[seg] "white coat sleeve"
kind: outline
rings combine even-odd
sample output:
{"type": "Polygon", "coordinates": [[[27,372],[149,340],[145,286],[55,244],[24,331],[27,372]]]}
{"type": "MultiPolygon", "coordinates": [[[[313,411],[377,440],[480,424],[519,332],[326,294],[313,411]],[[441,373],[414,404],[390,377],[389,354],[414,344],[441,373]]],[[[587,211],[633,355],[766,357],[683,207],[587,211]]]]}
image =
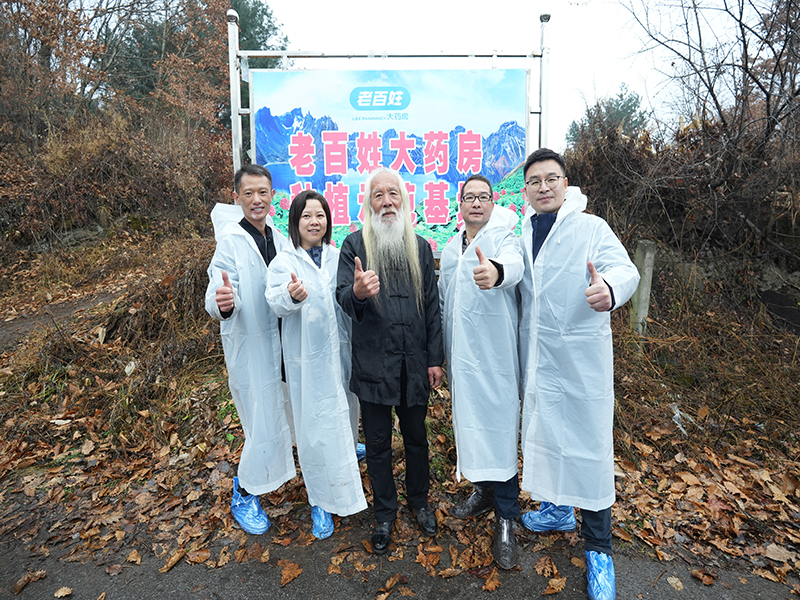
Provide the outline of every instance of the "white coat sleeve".
{"type": "Polygon", "coordinates": [[[214,255],[207,271],[209,280],[205,298],[205,305],[207,313],[214,319],[222,321],[232,318],[241,308],[241,301],[238,293],[239,283],[239,275],[233,246],[228,239],[223,238],[217,245],[214,255]],[[223,269],[227,272],[234,294],[234,306],[233,313],[228,318],[223,318],[216,301],[216,290],[223,285],[222,273],[223,269]]]}
{"type": "Polygon", "coordinates": [[[283,318],[301,309],[305,301],[295,303],[288,290],[288,286],[291,281],[291,273],[294,272],[299,277],[295,263],[291,258],[290,252],[285,251],[278,254],[271,262],[268,270],[267,283],[265,294],[267,302],[278,318],[283,318]]]}
{"type": "Polygon", "coordinates": [[[499,289],[513,288],[521,281],[524,271],[524,265],[521,245],[518,236],[512,231],[504,231],[504,236],[498,242],[498,251],[495,256],[488,257],[503,265],[504,273],[504,278],[502,283],[495,288],[499,289]]]}
{"type": "Polygon", "coordinates": [[[592,253],[591,259],[597,271],[612,289],[615,303],[613,309],[615,310],[625,304],[633,295],[638,285],[640,277],[637,269],[630,259],[626,249],[608,225],[604,221],[598,233],[598,242],[592,253]]]}

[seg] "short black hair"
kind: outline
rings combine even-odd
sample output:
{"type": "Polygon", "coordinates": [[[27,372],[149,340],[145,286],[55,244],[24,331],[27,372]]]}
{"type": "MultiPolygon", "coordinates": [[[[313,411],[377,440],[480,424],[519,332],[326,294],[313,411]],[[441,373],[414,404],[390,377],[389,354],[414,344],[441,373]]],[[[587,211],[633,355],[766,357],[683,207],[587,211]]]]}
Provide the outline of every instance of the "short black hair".
{"type": "Polygon", "coordinates": [[[267,177],[270,183],[270,187],[272,187],[273,182],[271,173],[267,168],[257,164],[244,164],[236,173],[234,179],[234,191],[238,194],[239,189],[242,178],[244,175],[261,176],[267,177]]]}
{"type": "Polygon", "coordinates": [[[301,238],[299,230],[299,222],[306,205],[309,200],[317,200],[319,201],[326,216],[327,228],[322,240],[324,244],[330,244],[332,233],[332,220],[329,206],[324,196],[315,190],[304,190],[297,194],[291,204],[288,217],[288,230],[290,238],[295,248],[301,247],[301,238]]]}
{"type": "Polygon", "coordinates": [[[523,179],[527,178],[527,172],[533,164],[549,160],[553,160],[558,163],[562,170],[562,174],[566,177],[566,164],[562,155],[548,148],[540,148],[529,155],[525,162],[523,170],[523,179]]]}
{"type": "Polygon", "coordinates": [[[494,199],[494,194],[491,182],[484,176],[480,174],[474,174],[467,178],[464,182],[461,188],[462,191],[461,194],[463,197],[463,190],[470,181],[476,180],[485,183],[489,186],[490,194],[493,201],[494,199]]]}

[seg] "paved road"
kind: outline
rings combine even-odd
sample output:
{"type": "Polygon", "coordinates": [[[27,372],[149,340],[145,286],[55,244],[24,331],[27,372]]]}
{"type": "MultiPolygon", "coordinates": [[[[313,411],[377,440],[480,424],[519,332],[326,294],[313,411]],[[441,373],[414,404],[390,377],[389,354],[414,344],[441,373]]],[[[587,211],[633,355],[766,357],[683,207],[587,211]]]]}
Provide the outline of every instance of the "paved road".
{"type": "MultiPolygon", "coordinates": [[[[419,537],[407,543],[404,560],[391,561],[384,557],[367,556],[363,566],[372,570],[362,572],[343,564],[342,574],[328,574],[331,558],[346,536],[360,550],[360,540],[369,537],[369,522],[365,519],[348,532],[304,547],[271,545],[271,531],[261,538],[249,537],[270,549],[270,560],[264,564],[254,560],[241,563],[231,562],[219,568],[188,564],[183,560],[166,573],[158,572],[166,560],[141,547],[141,565],[124,562],[130,547],[88,564],[66,562],[54,557],[32,556],[26,544],[14,541],[14,532],[6,532],[0,539],[0,598],[49,599],[62,587],[72,588],[70,599],[97,600],[105,592],[105,600],[171,599],[176,600],[283,598],[334,600],[375,599],[391,577],[398,573],[403,577],[392,589],[389,598],[402,598],[404,594],[423,599],[470,599],[478,597],[508,600],[542,597],[549,579],[536,573],[535,566],[543,556],[550,556],[567,583],[562,592],[551,596],[558,600],[587,600],[584,571],[570,559],[583,557],[582,543],[571,545],[566,538],[554,535],[548,549],[533,551],[543,541],[533,533],[523,537],[518,570],[499,573],[500,586],[492,593],[481,590],[486,581],[467,572],[451,578],[432,577],[414,560],[419,537]],[[296,579],[281,587],[281,560],[295,561],[304,570],[296,579]],[[47,571],[46,578],[30,583],[15,597],[13,585],[26,571],[47,571]],[[122,564],[122,572],[112,577],[105,570],[113,564],[122,564]]],[[[716,581],[708,587],[689,575],[691,567],[680,558],[668,563],[658,562],[630,549],[624,549],[615,556],[619,600],[676,600],[721,600],[792,599],[789,586],[771,582],[749,573],[718,569],[716,581]],[[677,580],[684,587],[680,592],[673,588],[677,580]]],[[[437,541],[443,547],[442,560],[449,560],[446,548],[456,541],[445,531],[437,541]]]]}

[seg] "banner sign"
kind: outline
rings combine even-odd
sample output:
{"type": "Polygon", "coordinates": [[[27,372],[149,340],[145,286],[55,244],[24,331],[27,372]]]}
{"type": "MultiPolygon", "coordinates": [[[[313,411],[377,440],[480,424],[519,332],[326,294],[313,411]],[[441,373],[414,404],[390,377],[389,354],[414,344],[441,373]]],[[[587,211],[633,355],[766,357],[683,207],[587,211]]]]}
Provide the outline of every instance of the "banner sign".
{"type": "Polygon", "coordinates": [[[457,198],[463,181],[470,175],[480,173],[492,182],[497,203],[515,210],[522,210],[522,176],[515,169],[525,160],[525,128],[528,112],[528,72],[524,69],[491,69],[483,70],[439,70],[295,71],[251,70],[251,105],[254,116],[251,126],[255,149],[255,161],[271,170],[276,196],[273,202],[274,221],[284,232],[291,199],[303,189],[315,189],[324,195],[330,205],[336,244],[363,223],[363,184],[368,174],[380,165],[399,171],[409,191],[417,233],[428,239],[434,249],[440,249],[455,234],[459,219],[457,198]]]}

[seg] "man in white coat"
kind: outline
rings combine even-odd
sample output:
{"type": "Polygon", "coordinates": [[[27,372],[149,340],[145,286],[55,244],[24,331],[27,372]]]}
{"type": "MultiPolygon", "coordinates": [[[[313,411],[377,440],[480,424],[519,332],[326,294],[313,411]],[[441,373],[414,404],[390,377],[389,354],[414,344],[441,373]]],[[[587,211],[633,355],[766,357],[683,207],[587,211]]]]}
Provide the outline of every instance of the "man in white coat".
{"type": "Polygon", "coordinates": [[[520,286],[522,305],[520,332],[523,402],[522,446],[524,459],[522,488],[543,504],[540,510],[522,515],[522,523],[532,531],[572,530],[576,525],[573,506],[581,509],[581,534],[585,541],[589,598],[593,600],[614,600],[616,592],[611,539],[611,507],[615,500],[613,429],[614,404],[612,335],[609,312],[625,303],[636,289],[640,277],[622,244],[604,220],[584,212],[588,201],[578,188],[568,188],[564,159],[557,153],[543,147],[529,156],[524,165],[525,192],[533,214],[523,221],[522,237],[524,248],[525,273],[520,286]]]}
{"type": "Polygon", "coordinates": [[[457,477],[463,475],[475,484],[475,490],[469,498],[454,507],[449,513],[456,518],[467,518],[495,510],[493,554],[496,563],[503,569],[512,569],[517,563],[514,521],[519,515],[518,442],[520,408],[519,391],[519,367],[517,347],[518,307],[516,287],[523,274],[523,259],[518,239],[513,230],[516,216],[507,228],[498,212],[506,209],[494,207],[492,187],[488,179],[480,175],[471,175],[462,186],[460,208],[465,228],[450,240],[441,256],[439,284],[457,456],[457,477]]]}
{"type": "Polygon", "coordinates": [[[278,320],[265,298],[268,265],[278,252],[289,248],[288,240],[273,227],[268,216],[274,193],[270,171],[259,165],[245,165],[235,175],[233,197],[241,207],[244,217],[238,222],[227,222],[222,232],[216,232],[217,246],[208,270],[209,282],[206,294],[206,310],[214,318],[221,321],[220,328],[231,393],[245,434],[245,441],[234,485],[231,510],[238,523],[249,534],[262,534],[269,528],[270,522],[259,501],[259,495],[271,492],[295,476],[291,432],[285,406],[286,400],[281,379],[281,347],[278,320]]]}

